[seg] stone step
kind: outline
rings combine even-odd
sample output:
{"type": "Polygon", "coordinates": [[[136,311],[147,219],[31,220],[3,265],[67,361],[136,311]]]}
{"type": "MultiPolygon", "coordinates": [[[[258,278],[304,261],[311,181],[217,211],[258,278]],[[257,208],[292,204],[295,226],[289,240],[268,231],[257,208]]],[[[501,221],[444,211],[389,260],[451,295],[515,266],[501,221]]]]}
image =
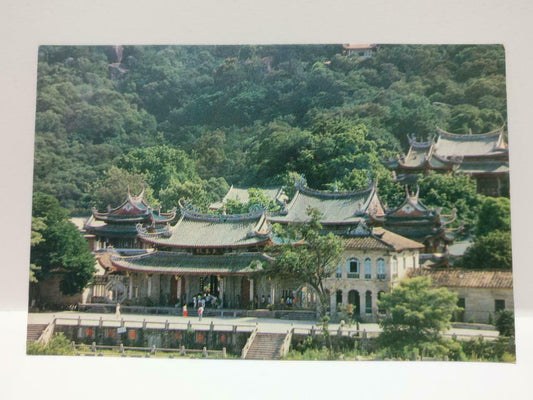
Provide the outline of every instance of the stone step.
{"type": "Polygon", "coordinates": [[[28,324],[27,329],[27,340],[28,342],[32,342],[38,340],[44,330],[47,326],[46,324],[28,324]]]}
{"type": "Polygon", "coordinates": [[[265,333],[258,333],[255,338],[246,356],[246,359],[253,359],[264,360],[279,359],[280,350],[285,338],[285,334],[265,333]]]}

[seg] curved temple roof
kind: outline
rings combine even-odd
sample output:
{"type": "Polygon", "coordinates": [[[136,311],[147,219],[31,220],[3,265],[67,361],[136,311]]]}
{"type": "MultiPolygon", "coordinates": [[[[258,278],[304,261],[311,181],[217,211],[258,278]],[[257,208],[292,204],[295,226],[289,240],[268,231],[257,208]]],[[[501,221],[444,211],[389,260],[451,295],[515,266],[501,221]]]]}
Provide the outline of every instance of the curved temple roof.
{"type": "Polygon", "coordinates": [[[253,272],[261,271],[263,263],[271,262],[273,258],[261,253],[242,253],[221,255],[217,256],[201,255],[192,255],[188,253],[159,251],[136,256],[123,257],[116,255],[112,255],[110,259],[112,266],[117,269],[126,271],[148,273],[161,273],[185,275],[190,274],[203,274],[234,275],[245,274],[253,272]]]}
{"type": "Polygon", "coordinates": [[[362,191],[343,192],[331,191],[319,191],[310,189],[306,187],[299,187],[298,190],[284,212],[277,215],[272,215],[268,217],[271,222],[284,223],[301,223],[310,221],[311,217],[308,214],[308,209],[313,208],[319,210],[322,214],[321,224],[326,225],[332,225],[351,224],[358,223],[370,214],[384,215],[383,207],[377,195],[377,185],[373,184],[369,188],[362,191]]]}
{"type": "Polygon", "coordinates": [[[151,234],[142,229],[138,229],[140,238],[144,241],[163,247],[192,248],[243,247],[270,242],[270,229],[263,210],[253,213],[242,215],[207,215],[188,210],[182,207],[181,211],[183,215],[176,225],[170,229],[169,234],[151,234]]]}

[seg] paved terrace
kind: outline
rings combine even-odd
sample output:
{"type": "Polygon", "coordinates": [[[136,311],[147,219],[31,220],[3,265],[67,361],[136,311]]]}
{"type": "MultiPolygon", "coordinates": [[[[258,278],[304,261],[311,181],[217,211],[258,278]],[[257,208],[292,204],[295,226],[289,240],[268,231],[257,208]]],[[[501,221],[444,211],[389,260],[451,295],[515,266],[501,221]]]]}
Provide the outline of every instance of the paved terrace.
{"type": "MultiPolygon", "coordinates": [[[[199,330],[208,330],[212,322],[215,330],[229,330],[236,325],[239,331],[252,331],[257,324],[258,332],[279,333],[285,333],[293,327],[296,334],[308,334],[313,327],[316,331],[320,331],[316,321],[286,320],[250,317],[203,317],[201,323],[196,315],[187,317],[167,315],[139,314],[121,314],[120,319],[116,318],[114,314],[104,313],[87,313],[71,311],[51,313],[29,313],[28,318],[28,324],[47,324],[53,321],[54,317],[58,319],[58,324],[65,325],[77,325],[79,318],[82,326],[97,325],[101,317],[103,321],[103,326],[114,327],[119,327],[122,319],[126,327],[141,328],[145,320],[147,328],[157,328],[162,329],[167,321],[170,329],[184,329],[190,323],[192,329],[199,330]]],[[[455,327],[446,332],[447,336],[457,335],[458,339],[467,339],[477,337],[481,335],[487,339],[494,339],[498,337],[498,331],[491,329],[476,329],[455,327]]],[[[376,335],[381,331],[377,323],[360,323],[360,331],[365,330],[371,336],[376,335]]],[[[344,326],[342,331],[345,335],[357,332],[356,325],[350,327],[344,326]]],[[[338,323],[329,324],[330,331],[336,331],[340,328],[338,323]]]]}

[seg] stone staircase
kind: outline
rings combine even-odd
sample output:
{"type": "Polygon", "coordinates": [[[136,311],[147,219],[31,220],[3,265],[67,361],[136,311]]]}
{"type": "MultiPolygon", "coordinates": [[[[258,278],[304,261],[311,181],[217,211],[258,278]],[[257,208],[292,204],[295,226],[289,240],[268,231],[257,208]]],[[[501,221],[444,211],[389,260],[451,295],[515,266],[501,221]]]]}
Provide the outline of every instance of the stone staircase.
{"type": "Polygon", "coordinates": [[[37,341],[47,326],[47,324],[28,324],[27,327],[27,342],[33,342],[37,341]]]}
{"type": "Polygon", "coordinates": [[[268,360],[273,360],[280,359],[281,357],[280,353],[286,334],[282,333],[257,333],[257,334],[246,355],[245,359],[268,360]]]}

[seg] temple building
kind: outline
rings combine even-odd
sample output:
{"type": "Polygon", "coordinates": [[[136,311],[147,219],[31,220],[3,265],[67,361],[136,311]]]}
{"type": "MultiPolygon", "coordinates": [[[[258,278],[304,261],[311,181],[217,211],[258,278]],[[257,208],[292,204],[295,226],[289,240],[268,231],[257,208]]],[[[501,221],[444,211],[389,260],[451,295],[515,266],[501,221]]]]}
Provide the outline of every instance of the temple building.
{"type": "Polygon", "coordinates": [[[439,173],[449,173],[453,171],[470,175],[476,181],[478,193],[491,196],[509,196],[509,165],[508,146],[505,139],[503,127],[491,132],[482,134],[457,134],[447,132],[437,127],[437,138],[423,142],[417,141],[415,137],[408,136],[410,147],[407,155],[398,157],[389,163],[389,168],[394,170],[400,182],[411,183],[417,174],[426,174],[432,171],[439,173]]]}
{"type": "Polygon", "coordinates": [[[366,222],[372,217],[378,218],[384,216],[385,212],[377,191],[377,182],[371,185],[367,189],[359,191],[320,191],[311,189],[305,186],[305,181],[297,182],[297,191],[291,200],[279,214],[269,216],[269,220],[273,223],[288,224],[308,223],[311,219],[307,210],[311,208],[319,210],[322,214],[320,222],[325,230],[340,235],[349,234],[351,230],[358,227],[361,222],[366,222]]]}
{"type": "Polygon", "coordinates": [[[450,215],[441,215],[440,210],[429,208],[423,204],[419,197],[419,193],[418,188],[416,193],[409,193],[406,187],[406,197],[403,203],[395,209],[387,211],[385,216],[381,218],[375,218],[388,230],[402,236],[413,240],[423,244],[423,248],[420,252],[426,254],[446,254],[448,245],[452,243],[454,239],[454,234],[457,230],[448,228],[449,225],[455,221],[456,217],[455,209],[450,215]]]}
{"type": "Polygon", "coordinates": [[[161,232],[151,232],[140,224],[137,226],[139,238],[146,246],[154,249],[141,255],[125,256],[116,253],[111,255],[109,261],[112,270],[125,273],[127,278],[120,283],[123,301],[127,299],[134,303],[140,303],[149,298],[149,302],[169,305],[190,303],[195,295],[206,293],[217,298],[220,307],[247,308],[261,289],[261,295],[271,295],[270,288],[265,289],[263,280],[257,275],[262,269],[262,263],[272,261],[263,251],[265,246],[272,243],[269,225],[263,210],[259,209],[243,215],[214,215],[202,214],[180,203],[181,218],[174,227],[161,232]]]}
{"type": "Polygon", "coordinates": [[[154,232],[164,230],[167,224],[170,224],[176,218],[176,208],[168,213],[161,213],[161,209],[155,210],[147,204],[144,198],[144,190],[137,196],[133,196],[128,187],[126,200],[122,204],[115,208],[108,207],[107,212],[100,212],[95,208],[92,209],[92,215],[85,223],[84,230],[87,234],[92,236],[87,236],[90,246],[93,251],[106,248],[109,246],[116,248],[141,248],[142,244],[138,239],[137,230],[136,226],[140,224],[149,230],[154,232]]]}

